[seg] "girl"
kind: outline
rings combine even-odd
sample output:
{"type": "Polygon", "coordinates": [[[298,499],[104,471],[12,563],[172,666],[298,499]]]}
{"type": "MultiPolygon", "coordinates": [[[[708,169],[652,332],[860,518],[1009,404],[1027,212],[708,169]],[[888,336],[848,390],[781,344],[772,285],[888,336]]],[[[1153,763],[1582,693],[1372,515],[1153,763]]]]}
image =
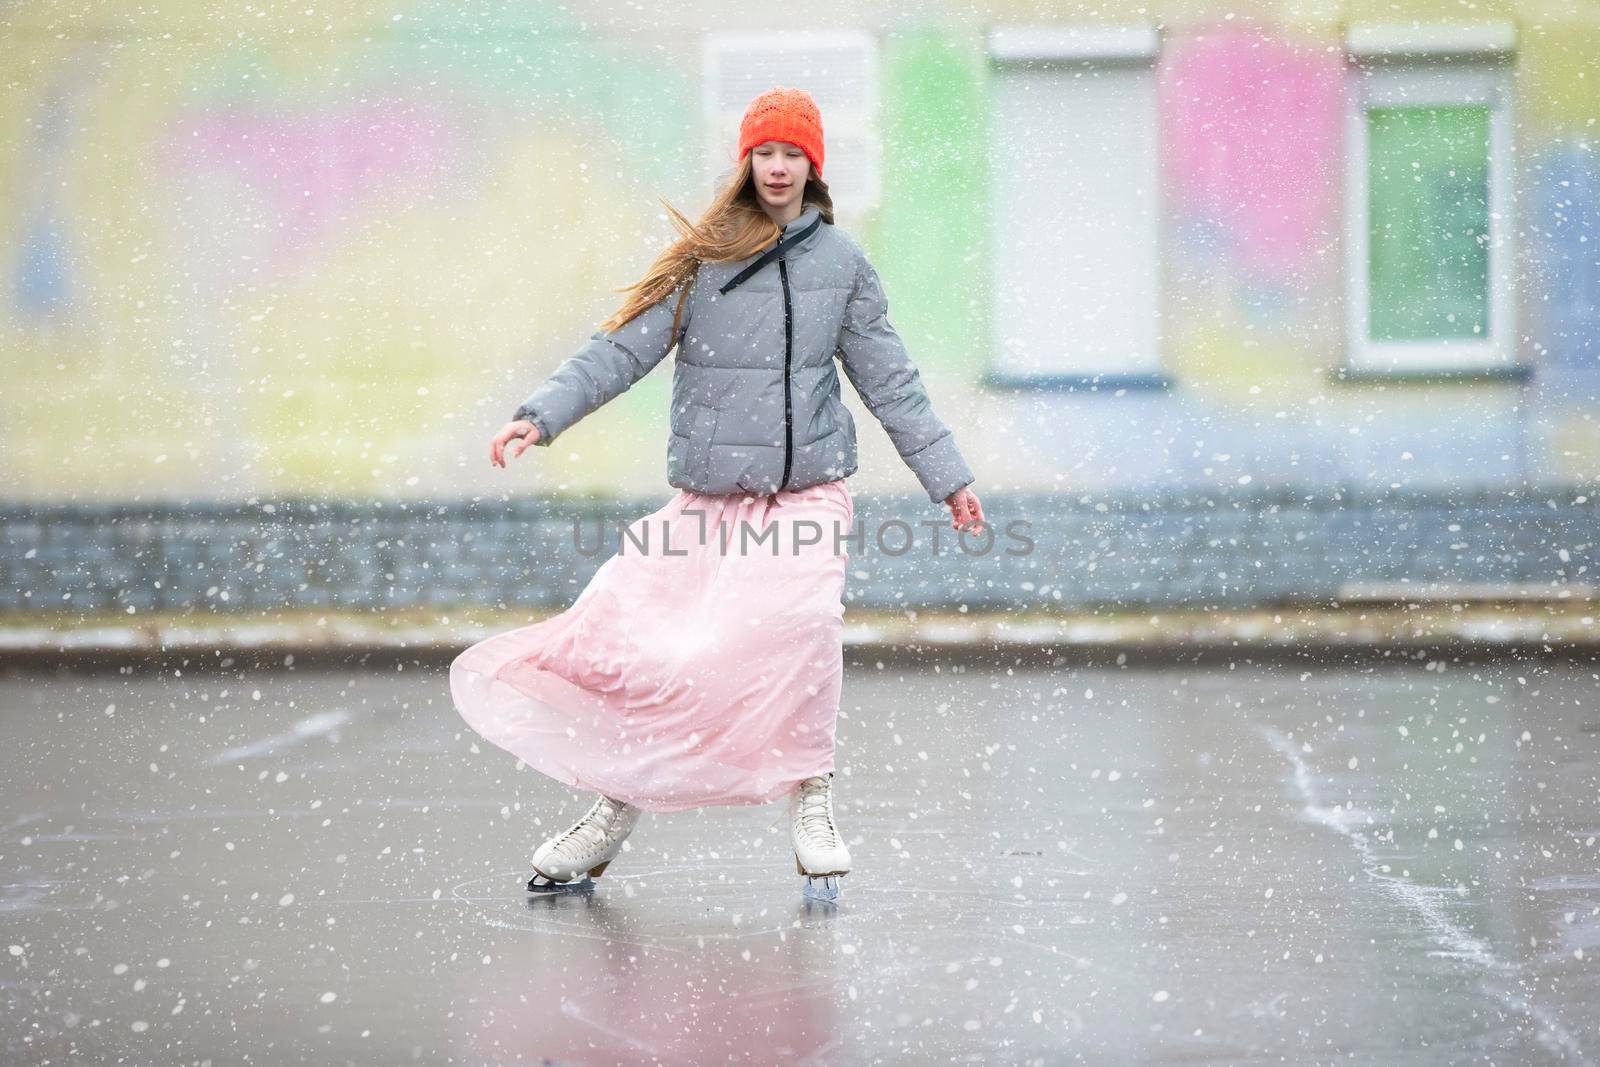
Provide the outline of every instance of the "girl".
{"type": "Polygon", "coordinates": [[[934,413],[916,368],[891,325],[878,275],[852,237],[834,227],[831,197],[822,178],[824,143],[819,109],[804,90],[779,87],[756,97],[741,121],[736,170],[696,225],[667,205],[681,236],[660,254],[619,311],[530,395],[491,442],[492,464],[553,439],[645,376],[676,345],[667,463],[668,483],[679,490],[662,508],[631,524],[618,554],[605,561],[568,611],[543,622],[496,635],[465,650],[451,665],[452,697],[465,721],[486,738],[552,778],[599,794],[586,815],[535,851],[530,891],[593,887],[645,810],[665,812],[712,804],[756,804],[788,795],[792,845],[808,896],[834,900],[851,860],[833,818],[834,734],[842,682],[842,590],[855,512],[844,480],[858,468],[853,418],[841,401],[835,358],[933,502],[948,505],[956,529],[981,529],[983,517],[970,471],[946,425],[934,413]]]}

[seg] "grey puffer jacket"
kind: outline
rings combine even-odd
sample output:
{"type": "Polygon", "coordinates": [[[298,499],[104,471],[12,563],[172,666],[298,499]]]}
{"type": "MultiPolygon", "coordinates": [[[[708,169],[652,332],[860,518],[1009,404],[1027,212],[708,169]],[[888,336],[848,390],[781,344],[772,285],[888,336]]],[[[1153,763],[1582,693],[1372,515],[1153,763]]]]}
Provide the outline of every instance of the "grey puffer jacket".
{"type": "Polygon", "coordinates": [[[842,402],[835,358],[934,503],[975,480],[949,429],[934,412],[919,373],[887,317],[887,301],[876,271],[851,236],[825,221],[813,204],[785,226],[779,242],[743,261],[701,263],[691,281],[677,337],[669,337],[680,291],[676,290],[611,334],[598,331],[519,406],[512,418],[532,421],[540,431],[539,445],[550,445],[564,430],[620,394],[654,368],[677,341],[668,448],[668,483],[703,494],[765,493],[841,479],[858,470],[854,419],[842,402]]]}

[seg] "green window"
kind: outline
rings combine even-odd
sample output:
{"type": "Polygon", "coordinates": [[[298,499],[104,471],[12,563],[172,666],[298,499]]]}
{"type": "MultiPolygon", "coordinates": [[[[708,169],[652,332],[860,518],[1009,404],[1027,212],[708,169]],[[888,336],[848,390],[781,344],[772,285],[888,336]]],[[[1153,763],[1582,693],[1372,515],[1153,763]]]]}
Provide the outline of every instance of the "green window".
{"type": "Polygon", "coordinates": [[[1489,107],[1482,105],[1367,107],[1369,239],[1369,340],[1408,340],[1483,339],[1489,335],[1488,242],[1490,236],[1488,198],[1489,107]]]}

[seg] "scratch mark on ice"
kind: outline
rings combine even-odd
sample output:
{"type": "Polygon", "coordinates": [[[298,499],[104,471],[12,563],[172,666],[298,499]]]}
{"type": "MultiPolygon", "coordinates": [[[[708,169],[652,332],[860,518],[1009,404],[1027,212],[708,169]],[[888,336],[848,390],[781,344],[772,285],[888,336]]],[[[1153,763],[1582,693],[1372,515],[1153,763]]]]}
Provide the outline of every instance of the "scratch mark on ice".
{"type": "Polygon", "coordinates": [[[260,740],[225,750],[210,757],[206,762],[210,765],[216,765],[273,754],[313,738],[330,734],[350,721],[350,715],[341,709],[314,714],[293,724],[289,731],[260,740]]]}
{"type": "MultiPolygon", "coordinates": [[[[1276,729],[1264,726],[1259,728],[1269,742],[1293,767],[1293,781],[1305,805],[1303,811],[1308,817],[1347,838],[1359,853],[1365,873],[1423,919],[1450,955],[1466,960],[1491,975],[1510,983],[1519,979],[1519,966],[1497,959],[1489,945],[1449,916],[1439,902],[1450,892],[1440,887],[1426,887],[1382,871],[1383,862],[1376,854],[1365,833],[1355,828],[1353,812],[1337,804],[1331,808],[1322,804],[1312,779],[1312,772],[1291,741],[1276,729]]],[[[1587,1062],[1576,1039],[1541,1007],[1504,985],[1494,984],[1490,986],[1497,999],[1531,1017],[1545,1029],[1537,1034],[1541,1043],[1573,1064],[1584,1066],[1587,1062]]]]}

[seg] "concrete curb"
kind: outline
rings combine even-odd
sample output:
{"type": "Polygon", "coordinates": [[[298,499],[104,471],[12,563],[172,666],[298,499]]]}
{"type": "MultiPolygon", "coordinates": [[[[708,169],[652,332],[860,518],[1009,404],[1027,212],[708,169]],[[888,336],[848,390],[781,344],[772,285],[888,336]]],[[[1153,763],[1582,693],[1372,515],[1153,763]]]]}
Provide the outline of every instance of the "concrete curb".
{"type": "MultiPolygon", "coordinates": [[[[1459,658],[1592,655],[1600,649],[1600,632],[1591,600],[1556,604],[1525,602],[1353,605],[1330,608],[1030,614],[879,612],[846,609],[845,654],[850,662],[1045,663],[1084,660],[1197,662],[1202,659],[1459,658]]],[[[139,617],[82,617],[52,625],[36,617],[0,619],[0,663],[12,669],[145,665],[184,667],[366,662],[446,663],[471,642],[548,617],[527,612],[468,609],[462,611],[361,613],[283,612],[266,618],[219,613],[139,617]]]]}

